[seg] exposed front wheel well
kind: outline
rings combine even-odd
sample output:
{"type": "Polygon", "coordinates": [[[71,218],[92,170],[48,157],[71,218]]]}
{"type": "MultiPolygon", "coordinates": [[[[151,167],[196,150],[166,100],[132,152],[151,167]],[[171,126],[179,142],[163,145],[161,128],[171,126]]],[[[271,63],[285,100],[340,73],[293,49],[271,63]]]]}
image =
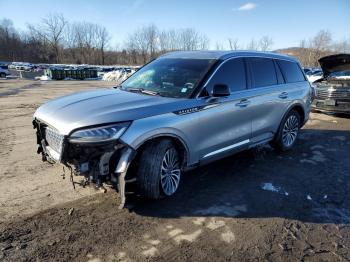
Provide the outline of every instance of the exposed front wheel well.
{"type": "Polygon", "coordinates": [[[162,140],[169,140],[173,143],[175,147],[178,151],[181,157],[182,162],[182,166],[184,166],[187,162],[187,150],[185,146],[181,140],[176,137],[168,135],[163,135],[165,136],[160,136],[154,137],[148,140],[147,140],[140,146],[136,149],[137,153],[138,154],[144,150],[145,148],[151,144],[159,142],[162,140]]]}
{"type": "Polygon", "coordinates": [[[145,141],[140,146],[136,148],[136,153],[134,158],[128,170],[128,177],[132,176],[133,177],[134,177],[137,171],[141,154],[146,148],[156,143],[158,143],[163,140],[170,140],[173,144],[178,152],[180,157],[181,157],[181,166],[183,170],[186,167],[187,163],[187,158],[188,154],[187,150],[185,146],[181,140],[173,136],[167,135],[162,135],[164,136],[159,136],[151,138],[145,141]]]}

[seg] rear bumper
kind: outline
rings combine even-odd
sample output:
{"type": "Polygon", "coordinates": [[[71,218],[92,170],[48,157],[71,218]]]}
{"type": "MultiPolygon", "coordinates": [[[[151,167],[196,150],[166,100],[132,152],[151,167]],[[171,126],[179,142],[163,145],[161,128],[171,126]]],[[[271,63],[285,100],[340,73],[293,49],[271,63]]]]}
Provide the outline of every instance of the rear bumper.
{"type": "Polygon", "coordinates": [[[323,100],[315,98],[312,104],[311,108],[314,110],[320,111],[322,112],[337,113],[341,113],[350,114],[350,100],[346,101],[342,100],[335,100],[335,103],[336,104],[332,105],[327,104],[326,100],[323,100]]]}

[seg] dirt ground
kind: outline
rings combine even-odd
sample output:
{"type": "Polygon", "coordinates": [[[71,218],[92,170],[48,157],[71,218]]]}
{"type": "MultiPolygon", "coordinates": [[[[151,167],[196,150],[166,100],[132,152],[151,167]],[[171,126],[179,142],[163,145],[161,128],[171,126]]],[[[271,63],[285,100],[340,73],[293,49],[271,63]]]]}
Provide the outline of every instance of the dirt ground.
{"type": "Polygon", "coordinates": [[[147,201],[135,196],[129,197],[126,209],[118,210],[119,199],[117,194],[111,190],[104,194],[90,188],[74,190],[68,179],[62,180],[62,168],[44,163],[36,153],[35,136],[31,124],[31,118],[36,108],[49,99],[79,90],[110,86],[111,83],[100,81],[55,81],[43,82],[13,79],[0,81],[0,261],[165,261],[350,261],[350,156],[350,118],[345,116],[335,116],[313,113],[309,122],[302,130],[297,144],[291,151],[281,154],[266,146],[238,154],[187,173],[178,192],[174,197],[158,201],[147,201]]]}

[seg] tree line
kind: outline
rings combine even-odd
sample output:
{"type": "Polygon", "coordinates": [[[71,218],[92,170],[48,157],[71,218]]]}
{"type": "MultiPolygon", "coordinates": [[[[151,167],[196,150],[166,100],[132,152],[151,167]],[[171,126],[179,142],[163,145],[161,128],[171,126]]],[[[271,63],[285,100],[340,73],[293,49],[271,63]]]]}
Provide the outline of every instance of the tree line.
{"type": "Polygon", "coordinates": [[[319,66],[318,60],[322,57],[325,56],[338,53],[350,53],[350,37],[341,41],[333,41],[331,32],[327,30],[321,30],[314,36],[308,39],[301,40],[300,43],[299,48],[293,55],[297,57],[301,63],[301,64],[312,67],[316,67],[319,66]]]}
{"type": "MultiPolygon", "coordinates": [[[[60,63],[83,64],[96,64],[107,65],[111,64],[140,65],[149,61],[168,51],[181,50],[205,50],[210,48],[210,40],[206,35],[192,28],[161,30],[153,24],[142,27],[130,33],[122,45],[112,48],[111,35],[105,27],[91,22],[68,22],[62,14],[51,14],[44,17],[39,24],[28,24],[24,30],[20,31],[15,28],[12,21],[8,19],[0,19],[0,61],[26,61],[34,63],[60,63]]],[[[330,32],[322,30],[315,36],[309,39],[301,41],[299,47],[294,49],[290,54],[299,58],[303,65],[316,66],[319,58],[324,55],[336,52],[349,52],[349,40],[338,42],[333,41],[330,32]]],[[[261,39],[253,39],[246,45],[240,43],[238,38],[228,37],[226,43],[217,42],[215,48],[219,50],[238,50],[242,49],[268,51],[273,47],[273,38],[264,35],[261,39]]]]}

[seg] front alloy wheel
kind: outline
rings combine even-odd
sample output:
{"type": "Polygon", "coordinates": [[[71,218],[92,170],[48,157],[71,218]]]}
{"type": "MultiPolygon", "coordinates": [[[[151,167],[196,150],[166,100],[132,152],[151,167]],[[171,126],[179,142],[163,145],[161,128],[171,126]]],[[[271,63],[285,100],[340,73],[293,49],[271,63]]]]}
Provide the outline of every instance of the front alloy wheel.
{"type": "Polygon", "coordinates": [[[169,148],[166,152],[163,158],[161,169],[161,177],[160,175],[161,185],[162,189],[165,195],[170,196],[175,193],[179,185],[181,173],[179,161],[178,157],[177,152],[174,148],[169,148]]]}
{"type": "Polygon", "coordinates": [[[165,196],[170,196],[174,194],[179,187],[181,174],[181,160],[178,149],[174,145],[171,140],[167,139],[156,140],[147,145],[141,153],[138,163],[138,168],[136,177],[137,179],[137,184],[139,192],[144,196],[151,199],[158,199],[165,196]]]}

